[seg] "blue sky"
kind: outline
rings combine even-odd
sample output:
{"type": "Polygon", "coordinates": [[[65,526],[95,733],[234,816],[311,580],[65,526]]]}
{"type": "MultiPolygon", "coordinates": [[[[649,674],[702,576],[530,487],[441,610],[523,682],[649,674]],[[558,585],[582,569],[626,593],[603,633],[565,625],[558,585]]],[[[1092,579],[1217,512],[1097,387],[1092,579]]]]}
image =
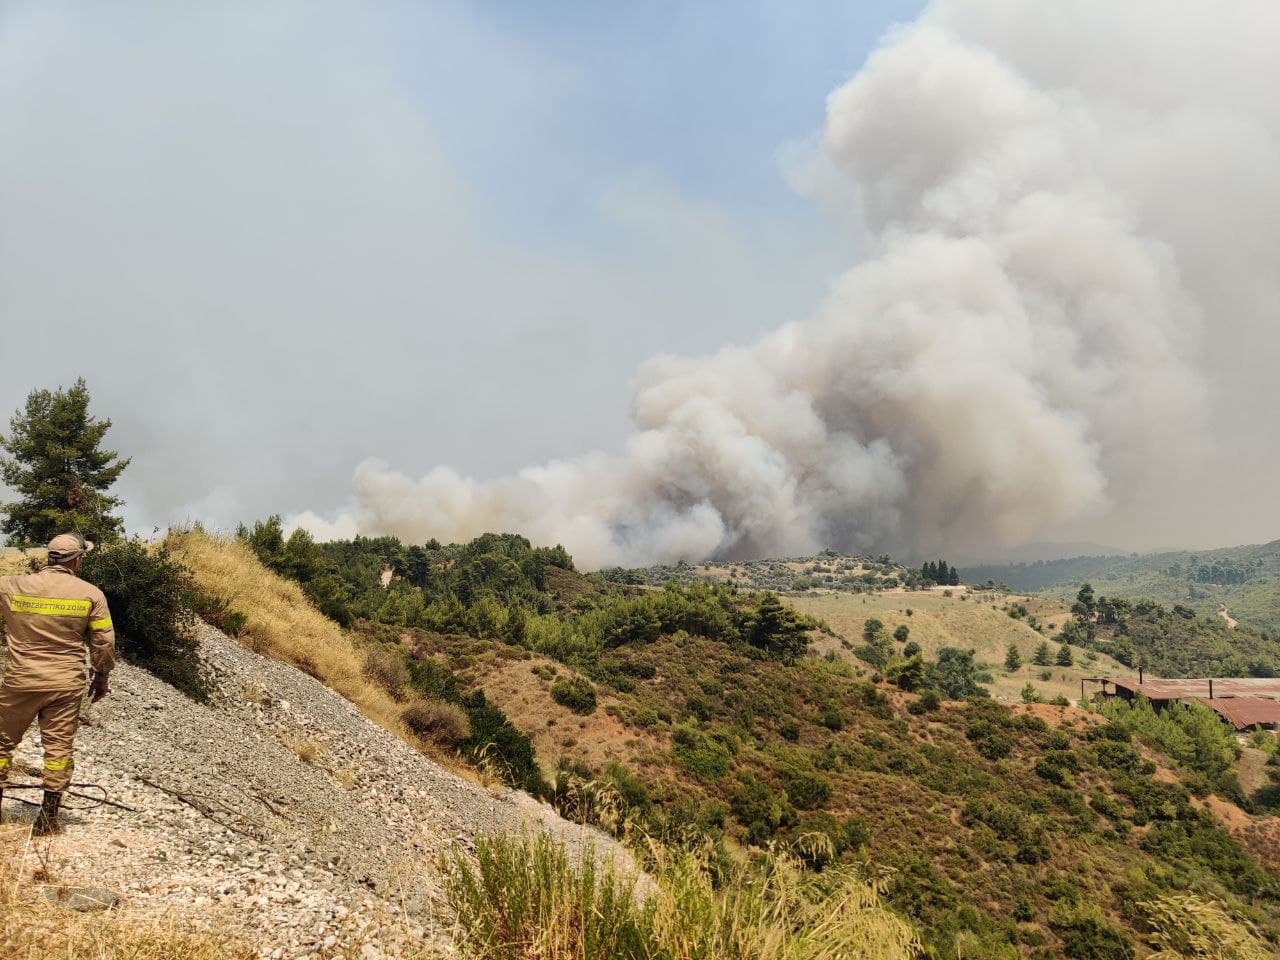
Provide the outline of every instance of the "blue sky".
{"type": "Polygon", "coordinates": [[[776,153],[785,142],[809,137],[821,126],[826,95],[854,72],[890,24],[915,17],[921,2],[836,3],[650,3],[634,5],[578,3],[485,3],[468,5],[451,23],[474,42],[443,50],[418,11],[401,11],[399,44],[424,108],[468,170],[498,192],[507,213],[572,234],[591,222],[589,196],[619,178],[654,175],[699,198],[745,213],[813,218],[813,206],[789,190],[779,175],[776,153]],[[496,48],[504,52],[498,63],[479,51],[496,48]]]}

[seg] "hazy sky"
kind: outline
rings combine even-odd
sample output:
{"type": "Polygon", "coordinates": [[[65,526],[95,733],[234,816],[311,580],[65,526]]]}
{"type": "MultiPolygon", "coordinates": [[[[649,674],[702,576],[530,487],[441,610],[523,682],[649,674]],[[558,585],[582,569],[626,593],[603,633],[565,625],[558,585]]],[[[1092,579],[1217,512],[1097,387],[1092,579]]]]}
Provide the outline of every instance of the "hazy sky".
{"type": "Polygon", "coordinates": [[[136,459],[120,485],[133,528],[196,517],[226,525],[274,511],[338,507],[348,498],[354,466],[376,454],[415,474],[443,462],[480,477],[618,441],[629,418],[629,383],[639,362],[658,351],[704,352],[808,313],[858,240],[787,185],[785,146],[818,133],[826,95],[858,67],[883,30],[917,13],[918,2],[724,3],[145,3],[0,0],[0,411],[16,409],[30,389],[88,379],[98,412],[115,420],[111,441],[136,459]]]}
{"type": "Polygon", "coordinates": [[[0,0],[0,412],[18,408],[29,390],[87,379],[114,446],[135,460],[119,486],[131,530],[197,519],[221,528],[274,512],[414,539],[466,537],[496,524],[564,542],[594,563],[843,547],[969,552],[1035,539],[1090,539],[1128,548],[1218,545],[1280,537],[1279,454],[1272,413],[1280,403],[1280,100],[1280,9],[1268,0],[1045,4],[1006,0],[638,3],[390,2],[144,3],[0,0]]]}

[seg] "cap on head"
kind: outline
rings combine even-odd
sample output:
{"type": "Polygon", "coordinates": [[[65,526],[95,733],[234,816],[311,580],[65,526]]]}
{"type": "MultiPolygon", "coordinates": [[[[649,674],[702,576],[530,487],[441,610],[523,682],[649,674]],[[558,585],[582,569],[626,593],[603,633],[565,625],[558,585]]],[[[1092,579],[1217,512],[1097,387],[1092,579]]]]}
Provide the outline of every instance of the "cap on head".
{"type": "Polygon", "coordinates": [[[68,533],[56,536],[48,543],[48,553],[50,562],[58,563],[72,560],[94,549],[94,544],[77,534],[68,533]]]}

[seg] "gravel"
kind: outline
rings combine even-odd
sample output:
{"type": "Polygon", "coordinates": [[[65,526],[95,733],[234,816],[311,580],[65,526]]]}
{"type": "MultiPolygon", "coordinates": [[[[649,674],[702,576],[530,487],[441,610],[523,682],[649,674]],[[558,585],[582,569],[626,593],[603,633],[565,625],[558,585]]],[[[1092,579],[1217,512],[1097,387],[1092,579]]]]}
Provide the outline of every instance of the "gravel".
{"type": "MultiPolygon", "coordinates": [[[[471,850],[478,835],[548,829],[576,848],[585,841],[601,851],[621,852],[604,835],[563,821],[550,808],[515,790],[481,787],[450,773],[365,717],[346,700],[302,672],[244,649],[211,627],[201,626],[201,652],[216,686],[210,704],[195,703],[142,670],[123,664],[112,674],[112,691],[78,734],[75,781],[104,786],[111,800],[134,810],[105,806],[63,813],[64,833],[31,851],[33,869],[38,857],[60,885],[100,890],[120,898],[116,909],[171,915],[195,928],[226,931],[254,942],[263,958],[354,956],[370,959],[453,954],[449,933],[452,921],[441,893],[441,855],[453,849],[471,850]]],[[[14,769],[38,778],[38,735],[33,728],[19,750],[14,769]]],[[[5,822],[31,818],[32,811],[6,799],[5,822]]]]}

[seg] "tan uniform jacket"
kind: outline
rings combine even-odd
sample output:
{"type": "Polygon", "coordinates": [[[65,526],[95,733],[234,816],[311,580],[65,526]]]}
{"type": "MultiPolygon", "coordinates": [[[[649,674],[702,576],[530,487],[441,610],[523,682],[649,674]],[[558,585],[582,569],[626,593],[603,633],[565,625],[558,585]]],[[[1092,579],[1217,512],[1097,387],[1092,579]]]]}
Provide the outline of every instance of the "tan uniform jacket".
{"type": "Polygon", "coordinates": [[[114,665],[115,636],[106,600],[101,590],[76,576],[66,567],[51,565],[36,573],[13,577],[0,577],[0,616],[4,617],[9,663],[4,680],[5,686],[25,690],[57,691],[80,689],[86,684],[85,643],[87,638],[91,665],[94,671],[105,675],[114,665]]]}

